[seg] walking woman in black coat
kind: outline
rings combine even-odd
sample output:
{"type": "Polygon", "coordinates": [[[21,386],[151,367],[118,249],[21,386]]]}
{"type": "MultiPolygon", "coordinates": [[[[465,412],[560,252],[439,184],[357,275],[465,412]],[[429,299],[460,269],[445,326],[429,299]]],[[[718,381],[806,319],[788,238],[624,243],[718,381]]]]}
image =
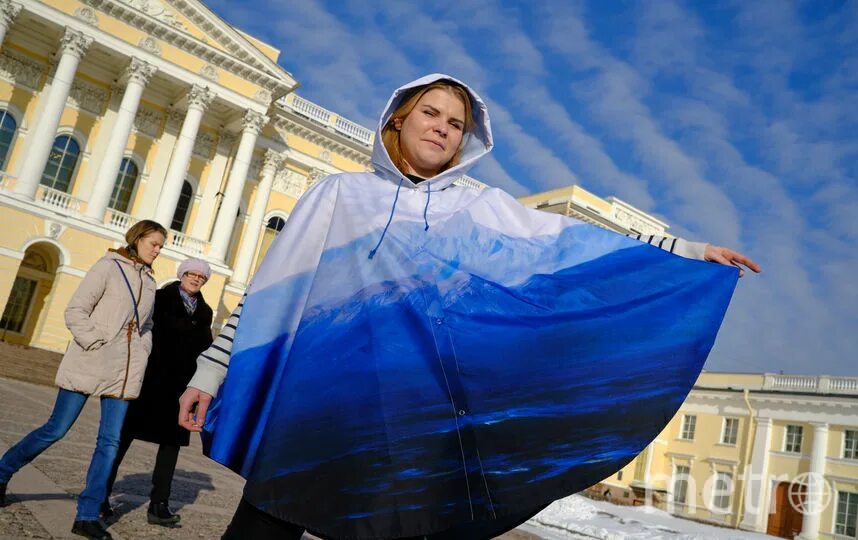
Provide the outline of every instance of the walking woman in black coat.
{"type": "Polygon", "coordinates": [[[120,464],[132,441],[136,439],[156,443],[159,447],[152,477],[152,488],[147,516],[149,523],[161,525],[174,525],[180,521],[180,516],[171,512],[168,503],[180,447],[189,445],[189,432],[175,423],[179,410],[178,400],[196,370],[196,357],[212,344],[211,328],[213,312],[204,300],[200,290],[210,276],[210,267],[205,261],[193,258],[184,261],[178,268],[177,275],[181,281],[169,284],[156,292],[153,322],[153,345],[139,398],[130,404],[122,431],[119,449],[108,484],[107,496],[102,507],[102,514],[106,519],[113,516],[109,498],[120,464]]]}

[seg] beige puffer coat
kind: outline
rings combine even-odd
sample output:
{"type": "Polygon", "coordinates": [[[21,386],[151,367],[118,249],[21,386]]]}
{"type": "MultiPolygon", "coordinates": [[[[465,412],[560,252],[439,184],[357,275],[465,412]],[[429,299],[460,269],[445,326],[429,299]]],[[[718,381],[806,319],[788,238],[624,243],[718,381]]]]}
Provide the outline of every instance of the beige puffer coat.
{"type": "Polygon", "coordinates": [[[156,285],[150,267],[135,262],[116,251],[111,250],[96,263],[85,276],[65,310],[65,322],[73,337],[57,372],[56,383],[61,388],[94,396],[111,397],[128,400],[135,399],[139,394],[152,344],[152,322],[156,285]],[[137,328],[134,309],[128,286],[120,271],[120,267],[127,278],[138,304],[140,332],[137,328]],[[129,323],[134,325],[129,338],[129,323]]]}

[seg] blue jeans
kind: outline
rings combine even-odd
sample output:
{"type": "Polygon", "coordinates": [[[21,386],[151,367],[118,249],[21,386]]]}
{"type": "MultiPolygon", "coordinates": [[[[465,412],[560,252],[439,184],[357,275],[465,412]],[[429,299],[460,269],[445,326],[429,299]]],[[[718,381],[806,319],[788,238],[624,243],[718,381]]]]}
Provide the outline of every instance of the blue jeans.
{"type": "MultiPolygon", "coordinates": [[[[113,398],[101,397],[101,416],[96,445],[87,476],[85,488],[78,498],[77,515],[76,520],[98,520],[101,503],[105,500],[108,480],[118,448],[120,434],[129,402],[113,398]]],[[[66,434],[78,417],[88,397],[88,395],[63,389],[59,389],[54,408],[47,423],[33,431],[6,452],[0,460],[0,483],[8,482],[14,473],[30,462],[66,434]]]]}

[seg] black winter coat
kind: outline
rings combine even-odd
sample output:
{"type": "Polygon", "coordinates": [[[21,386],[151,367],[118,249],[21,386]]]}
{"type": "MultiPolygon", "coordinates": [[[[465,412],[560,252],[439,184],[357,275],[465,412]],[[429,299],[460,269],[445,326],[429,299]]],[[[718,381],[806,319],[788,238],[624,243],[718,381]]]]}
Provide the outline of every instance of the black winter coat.
{"type": "Polygon", "coordinates": [[[156,292],[153,320],[153,346],[148,361],[140,396],[129,404],[122,435],[159,444],[185,446],[189,445],[189,432],[178,425],[178,400],[195,372],[197,356],[209,347],[213,341],[211,331],[213,313],[199,292],[195,313],[189,316],[183,304],[179,290],[179,281],[168,285],[156,292]]]}

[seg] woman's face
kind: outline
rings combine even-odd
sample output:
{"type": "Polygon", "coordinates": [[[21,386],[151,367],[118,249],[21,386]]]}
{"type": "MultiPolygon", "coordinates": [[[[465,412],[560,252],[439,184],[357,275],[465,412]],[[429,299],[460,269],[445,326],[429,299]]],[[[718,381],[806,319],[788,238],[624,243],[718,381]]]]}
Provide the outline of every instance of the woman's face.
{"type": "Polygon", "coordinates": [[[198,293],[207,280],[206,276],[193,271],[182,274],[180,282],[180,286],[187,294],[194,295],[198,293]]]}
{"type": "Polygon", "coordinates": [[[440,88],[435,88],[425,93],[419,100],[412,111],[403,119],[394,119],[394,127],[400,131],[400,149],[406,162],[415,174],[424,178],[430,178],[436,175],[444,165],[448,163],[458,149],[464,133],[465,119],[465,107],[460,98],[450,91],[440,88]]]}
{"type": "Polygon", "coordinates": [[[160,251],[165,242],[165,237],[161,232],[153,231],[138,240],[135,247],[139,258],[150,266],[160,253],[160,251]]]}

